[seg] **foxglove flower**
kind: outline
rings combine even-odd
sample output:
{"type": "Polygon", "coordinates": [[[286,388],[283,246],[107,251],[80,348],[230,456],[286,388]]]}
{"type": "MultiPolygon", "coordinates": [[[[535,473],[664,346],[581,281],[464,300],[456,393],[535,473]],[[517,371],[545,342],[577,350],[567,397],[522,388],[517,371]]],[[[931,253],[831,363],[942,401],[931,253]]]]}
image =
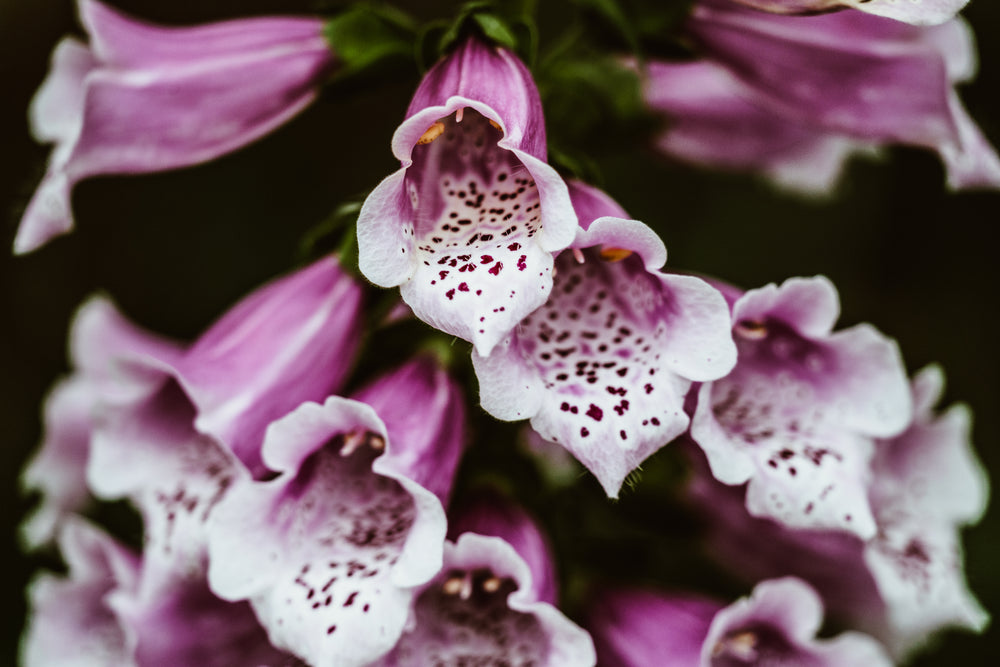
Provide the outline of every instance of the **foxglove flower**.
{"type": "Polygon", "coordinates": [[[732,317],[738,352],[737,366],[726,378],[700,386],[690,434],[706,454],[713,475],[721,482],[734,485],[748,483],[745,502],[751,515],[772,517],[792,527],[830,528],[850,531],[865,539],[875,536],[876,527],[867,495],[874,438],[896,435],[906,427],[913,414],[904,367],[896,345],[867,324],[836,332],[831,331],[840,311],[836,290],[826,278],[789,279],[779,287],[773,284],[748,292],[734,303],[732,317]]]}
{"type": "Polygon", "coordinates": [[[473,354],[484,409],[501,420],[531,419],[531,426],[545,438],[568,448],[598,479],[610,497],[616,496],[625,477],[647,457],[688,429],[689,420],[682,407],[692,381],[709,381],[724,376],[735,364],[735,350],[729,330],[728,308],[721,294],[699,278],[659,272],[667,257],[664,245],[650,228],[629,218],[611,198],[587,186],[574,183],[572,193],[580,220],[585,222],[570,250],[557,256],[555,286],[544,307],[524,318],[489,356],[473,354]]]}
{"type": "Polygon", "coordinates": [[[239,480],[267,473],[259,451],[268,425],[306,400],[325,397],[340,384],[348,369],[357,343],[360,314],[360,287],[330,259],[325,259],[261,288],[242,300],[175,360],[153,359],[133,362],[131,371],[149,378],[149,390],[128,400],[102,406],[102,417],[93,430],[87,476],[91,488],[100,499],[130,498],[145,518],[146,554],[167,554],[175,569],[193,578],[204,578],[206,566],[206,525],[216,505],[239,480]]]}
{"type": "Polygon", "coordinates": [[[593,643],[587,633],[563,616],[554,606],[555,596],[553,563],[543,536],[525,512],[491,493],[466,506],[449,532],[458,535],[457,541],[445,544],[444,564],[438,576],[423,587],[415,599],[412,622],[393,651],[377,663],[381,667],[397,667],[439,664],[495,664],[580,667],[596,664],[593,643]]]}
{"type": "Polygon", "coordinates": [[[81,306],[74,319],[70,334],[70,359],[75,371],[72,375],[59,381],[51,391],[44,407],[44,438],[40,449],[24,470],[22,481],[26,490],[40,492],[42,497],[40,505],[22,527],[25,543],[32,549],[53,539],[64,516],[83,509],[91,497],[86,482],[86,467],[90,452],[90,439],[99,405],[103,402],[122,402],[148,391],[150,382],[157,383],[155,378],[133,371],[146,360],[157,360],[168,363],[180,357],[179,346],[141,330],[125,320],[105,297],[94,297],[81,306]]]}
{"type": "Polygon", "coordinates": [[[740,7],[730,0],[701,0],[686,27],[705,59],[686,63],[652,62],[647,73],[645,95],[650,106],[666,114],[673,122],[657,144],[664,153],[689,161],[725,168],[759,170],[784,185],[806,191],[823,192],[833,187],[848,154],[898,143],[937,150],[945,164],[950,188],[1000,187],[1000,159],[960,103],[953,86],[973,78],[977,66],[970,28],[958,18],[936,27],[918,27],[852,11],[809,17],[775,16],[740,7]]]}
{"type": "Polygon", "coordinates": [[[446,500],[464,438],[464,410],[460,389],[432,362],[423,358],[406,365],[358,394],[359,401],[331,396],[324,404],[306,403],[268,429],[263,446],[263,460],[278,476],[266,481],[242,480],[234,485],[213,513],[209,530],[210,582],[213,591],[228,601],[249,600],[273,642],[314,665],[366,665],[391,650],[403,630],[416,588],[431,579],[441,566],[446,524],[442,501],[446,500]]]}
{"type": "Polygon", "coordinates": [[[30,586],[31,612],[21,655],[25,667],[64,665],[99,667],[110,665],[202,665],[214,667],[248,664],[282,667],[298,664],[293,657],[272,647],[248,604],[226,602],[212,595],[205,580],[177,576],[163,558],[140,558],[76,516],[63,523],[59,543],[70,570],[66,578],[43,574],[30,586]]]}
{"type": "Polygon", "coordinates": [[[942,23],[952,18],[967,4],[969,0],[911,0],[907,1],[891,0],[732,0],[741,4],[765,11],[783,14],[806,14],[848,8],[853,8],[867,13],[894,19],[917,25],[930,25],[942,23]]]}
{"type": "Polygon", "coordinates": [[[725,607],[709,600],[690,596],[656,594],[643,591],[620,591],[604,594],[595,605],[590,625],[602,665],[609,667],[641,667],[654,664],[668,664],[674,667],[726,667],[748,664],[783,666],[814,665],[818,667],[842,667],[846,665],[864,665],[868,667],[889,667],[892,663],[882,647],[872,638],[850,631],[828,641],[814,638],[822,622],[823,606],[815,592],[801,580],[790,578],[760,582],[750,596],[725,607]]]}
{"type": "Polygon", "coordinates": [[[25,212],[13,247],[16,253],[28,252],[72,228],[71,191],[77,181],[99,174],[147,173],[197,164],[224,155],[269,133],[299,112],[316,97],[318,86],[333,63],[333,55],[322,35],[322,21],[311,18],[251,18],[188,28],[165,28],[135,21],[94,0],[78,0],[80,17],[91,40],[88,46],[70,37],[59,43],[53,55],[51,72],[32,103],[30,115],[33,133],[39,141],[55,143],[47,173],[25,212]]]}
{"type": "Polygon", "coordinates": [[[392,142],[394,155],[402,162],[402,168],[379,184],[364,203],[357,223],[361,271],[371,282],[384,287],[400,286],[402,297],[420,319],[444,331],[472,342],[483,356],[526,315],[545,302],[552,285],[552,252],[565,248],[573,239],[576,221],[564,182],[547,163],[544,123],[538,92],[527,68],[509,51],[470,38],[426,73],[392,142]]]}
{"type": "Polygon", "coordinates": [[[903,435],[878,442],[869,492],[878,534],[866,542],[846,533],[810,530],[794,530],[769,520],[756,520],[748,516],[739,493],[700,476],[691,491],[698,507],[712,508],[709,515],[711,552],[726,562],[731,562],[742,577],[757,578],[790,573],[808,580],[822,596],[828,610],[844,622],[880,639],[899,660],[921,646],[932,633],[948,626],[980,631],[989,618],[966,587],[957,527],[977,521],[986,506],[987,486],[985,477],[970,448],[968,411],[960,405],[936,417],[931,409],[941,393],[942,373],[933,367],[922,371],[912,382],[917,415],[903,435]]]}
{"type": "Polygon", "coordinates": [[[58,542],[69,571],[66,578],[42,573],[29,585],[28,594],[31,611],[21,647],[21,661],[24,667],[47,667],[51,665],[78,665],[82,667],[127,666],[136,664],[129,646],[129,638],[110,602],[114,595],[133,593],[138,584],[139,558],[95,527],[74,516],[61,525],[58,542]]]}

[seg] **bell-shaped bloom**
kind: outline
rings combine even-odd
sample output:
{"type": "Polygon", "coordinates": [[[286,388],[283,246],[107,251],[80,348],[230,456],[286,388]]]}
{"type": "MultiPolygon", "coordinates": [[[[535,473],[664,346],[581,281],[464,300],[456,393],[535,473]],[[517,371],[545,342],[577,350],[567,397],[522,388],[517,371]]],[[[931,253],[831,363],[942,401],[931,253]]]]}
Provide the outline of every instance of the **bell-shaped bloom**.
{"type": "Polygon", "coordinates": [[[786,578],[766,581],[757,585],[751,595],[728,606],[698,597],[625,590],[606,593],[596,601],[589,625],[597,646],[601,665],[608,667],[642,667],[659,663],[676,667],[733,667],[740,665],[843,667],[849,665],[888,667],[892,664],[883,647],[870,637],[854,632],[844,633],[832,639],[815,639],[823,618],[822,602],[815,592],[800,579],[786,578]]]}
{"type": "Polygon", "coordinates": [[[108,665],[201,665],[213,667],[247,664],[281,667],[296,664],[293,657],[272,647],[248,604],[223,601],[211,594],[204,577],[190,577],[177,573],[168,560],[158,556],[139,558],[94,527],[73,516],[63,524],[59,544],[70,569],[66,578],[43,574],[30,587],[31,612],[22,650],[24,667],[59,665],[102,667],[108,665]]]}
{"type": "Polygon", "coordinates": [[[146,173],[192,165],[214,159],[262,137],[290,119],[312,101],[334,58],[322,34],[322,21],[314,18],[281,17],[244,19],[186,28],[152,26],[125,16],[94,0],[78,0],[80,18],[89,36],[89,45],[67,37],[54,51],[50,73],[31,105],[30,120],[36,139],[55,144],[46,175],[26,210],[14,243],[15,253],[28,252],[72,228],[71,191],[76,182],[93,175],[146,173]]]}
{"type": "Polygon", "coordinates": [[[660,272],[667,256],[663,243],[649,227],[628,217],[620,207],[602,193],[581,184],[573,184],[572,193],[580,220],[584,221],[572,249],[557,256],[554,289],[542,308],[522,319],[518,325],[488,356],[473,353],[483,409],[503,420],[529,419],[539,435],[568,449],[596,476],[610,497],[616,496],[625,477],[647,457],[688,429],[689,420],[682,407],[692,382],[719,379],[733,367],[735,358],[727,305],[719,292],[699,278],[660,272]]]}
{"type": "Polygon", "coordinates": [[[230,602],[217,597],[209,588],[205,571],[195,574],[179,569],[170,554],[152,548],[147,543],[136,585],[130,589],[116,590],[109,597],[108,605],[112,608],[128,638],[128,647],[137,665],[197,665],[207,667],[229,667],[233,665],[258,665],[268,667],[289,667],[300,664],[293,656],[272,646],[266,632],[257,619],[250,605],[246,601],[230,602]]]}
{"type": "Polygon", "coordinates": [[[122,402],[148,390],[148,383],[157,381],[142,373],[133,373],[133,366],[147,360],[175,361],[181,353],[179,346],[141,330],[125,320],[108,300],[102,297],[94,297],[83,304],[74,318],[70,333],[69,356],[75,372],[54,386],[45,402],[43,441],[39,450],[23,471],[22,483],[25,490],[41,492],[41,503],[21,528],[27,547],[36,547],[53,539],[64,516],[82,510],[91,498],[86,482],[86,470],[96,411],[102,402],[122,402]]]}
{"type": "Polygon", "coordinates": [[[267,473],[260,451],[268,424],[306,400],[326,398],[344,379],[357,345],[360,316],[360,287],[330,259],[325,259],[263,287],[245,298],[175,359],[149,358],[133,360],[129,372],[147,378],[149,388],[127,400],[102,404],[102,418],[93,430],[86,476],[91,489],[101,499],[129,498],[141,511],[145,520],[146,554],[167,553],[175,568],[192,577],[204,577],[206,562],[206,525],[216,505],[238,481],[267,473]]]}
{"type": "MultiPolygon", "coordinates": [[[[835,184],[847,156],[859,150],[869,151],[892,144],[912,145],[938,151],[944,163],[950,188],[1000,187],[1000,159],[960,103],[953,86],[973,78],[977,64],[971,29],[959,18],[938,26],[920,27],[852,11],[801,17],[780,16],[747,9],[730,0],[700,0],[686,26],[703,59],[684,63],[653,62],[647,72],[645,95],[650,107],[666,115],[671,123],[657,144],[664,153],[688,161],[721,168],[760,171],[781,184],[805,191],[826,192],[835,184]]],[[[892,4],[917,6],[907,0],[892,4]]]]}
{"type": "Polygon", "coordinates": [[[969,415],[964,406],[955,406],[936,417],[931,409],[941,393],[942,375],[934,367],[922,371],[912,383],[917,414],[907,430],[895,438],[879,441],[874,459],[869,494],[878,533],[868,542],[846,533],[811,530],[795,530],[770,520],[757,520],[747,515],[741,493],[700,476],[691,490],[697,506],[706,509],[711,554],[732,565],[735,573],[750,580],[790,573],[808,580],[821,594],[828,610],[840,620],[880,639],[899,660],[921,646],[934,632],[950,627],[981,631],[989,618],[969,591],[964,578],[958,527],[977,521],[985,508],[987,493],[986,478],[969,445],[969,415]]]}
{"type": "Polygon", "coordinates": [[[751,515],[772,517],[794,527],[830,528],[850,531],[865,539],[875,536],[876,528],[868,498],[870,464],[875,438],[900,434],[912,417],[912,406],[905,370],[896,344],[867,324],[832,333],[840,309],[836,290],[826,278],[817,277],[809,279],[795,278],[748,292],[733,305],[733,328],[739,353],[736,367],[726,378],[700,386],[690,435],[704,451],[716,480],[733,485],[748,483],[745,502],[751,515]]]}
{"type": "Polygon", "coordinates": [[[782,0],[732,0],[741,4],[760,10],[783,14],[808,14],[841,9],[853,8],[867,13],[894,19],[916,25],[933,25],[942,23],[953,18],[970,0],[782,0]]]}
{"type": "Polygon", "coordinates": [[[265,481],[240,480],[214,510],[209,527],[209,581],[213,591],[228,601],[248,600],[274,643],[314,665],[366,665],[391,650],[404,628],[416,588],[431,579],[441,567],[446,528],[442,499],[447,495],[464,439],[464,413],[460,388],[430,360],[417,360],[390,374],[361,393],[369,403],[333,396],[321,404],[306,403],[268,429],[263,448],[264,461],[277,475],[265,481]],[[384,421],[377,410],[387,408],[384,421]]]}
{"type": "Polygon", "coordinates": [[[555,609],[554,566],[543,535],[524,511],[499,496],[489,493],[464,506],[448,532],[459,537],[445,545],[443,567],[436,577],[422,587],[414,602],[411,622],[393,650],[376,664],[382,667],[398,667],[422,665],[497,664],[582,667],[595,664],[594,646],[588,634],[555,609]]]}
{"type": "Polygon", "coordinates": [[[75,516],[61,524],[58,541],[63,557],[68,567],[68,575],[64,577],[48,574],[38,575],[28,587],[30,611],[21,647],[21,663],[26,667],[47,667],[53,665],[78,665],[82,667],[100,667],[106,665],[135,666],[129,643],[130,639],[109,601],[113,595],[134,591],[138,582],[139,559],[104,533],[75,516]]]}
{"type": "Polygon", "coordinates": [[[547,162],[544,121],[538,92],[527,68],[511,52],[471,37],[427,72],[392,140],[393,152],[403,167],[380,183],[364,203],[357,224],[361,271],[369,280],[382,287],[400,286],[402,297],[420,319],[441,330],[470,341],[484,355],[525,316],[543,303],[552,287],[552,254],[572,242],[577,224],[565,183],[547,162]]]}

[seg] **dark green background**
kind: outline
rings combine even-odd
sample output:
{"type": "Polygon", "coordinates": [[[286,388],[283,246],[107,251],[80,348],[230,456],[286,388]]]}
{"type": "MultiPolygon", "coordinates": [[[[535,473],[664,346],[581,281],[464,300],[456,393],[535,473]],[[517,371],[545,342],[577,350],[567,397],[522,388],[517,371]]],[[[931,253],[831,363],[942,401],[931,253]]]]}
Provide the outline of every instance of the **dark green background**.
{"type": "MultiPolygon", "coordinates": [[[[94,290],[107,290],[130,316],[146,327],[181,337],[193,336],[243,293],[293,264],[300,236],[345,198],[362,195],[395,167],[388,144],[416,81],[415,74],[344,99],[324,99],[274,135],[212,164],[156,176],[93,179],[75,188],[77,231],[28,256],[15,258],[0,250],[0,415],[4,572],[1,595],[10,618],[2,628],[0,664],[12,663],[24,611],[23,590],[33,566],[18,553],[14,528],[29,505],[18,494],[18,472],[40,437],[40,402],[53,380],[66,370],[65,335],[74,308],[94,290]]],[[[635,216],[659,229],[671,254],[668,266],[711,274],[750,288],[796,275],[826,274],[841,289],[844,326],[867,320],[898,339],[911,372],[930,362],[941,362],[948,376],[947,399],[970,403],[976,416],[974,439],[986,468],[999,471],[1000,401],[997,288],[999,193],[945,194],[941,167],[933,156],[909,149],[890,150],[887,162],[853,162],[837,198],[820,204],[778,194],[750,177],[712,174],[665,164],[641,149],[626,146],[602,159],[605,187],[635,216]]],[[[10,248],[19,216],[43,170],[48,150],[31,141],[24,116],[28,101],[47,71],[49,52],[64,34],[78,30],[69,0],[0,0],[0,132],[0,248],[10,248]]],[[[963,89],[964,102],[996,145],[1000,137],[1000,6],[989,0],[974,0],[966,12],[980,39],[982,70],[976,83],[963,89]]],[[[114,5],[158,22],[191,23],[246,15],[310,11],[309,0],[121,0],[114,5]]],[[[982,603],[996,614],[1000,607],[1000,520],[995,510],[966,535],[968,578],[982,603]]],[[[999,630],[980,637],[952,633],[918,665],[1000,665],[999,630]]],[[[541,37],[559,24],[562,2],[545,0],[541,37]]],[[[449,3],[415,2],[429,15],[449,3]]]]}

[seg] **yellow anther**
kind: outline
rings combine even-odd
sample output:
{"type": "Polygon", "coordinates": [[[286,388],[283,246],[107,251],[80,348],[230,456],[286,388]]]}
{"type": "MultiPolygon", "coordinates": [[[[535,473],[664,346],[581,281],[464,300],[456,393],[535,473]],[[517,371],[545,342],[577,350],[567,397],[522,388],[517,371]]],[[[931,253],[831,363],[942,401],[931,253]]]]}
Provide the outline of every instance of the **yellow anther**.
{"type": "Polygon", "coordinates": [[[758,637],[753,631],[745,631],[725,638],[718,642],[713,648],[712,653],[713,657],[719,657],[723,655],[728,654],[744,661],[751,661],[757,659],[757,653],[758,637]]]}
{"type": "Polygon", "coordinates": [[[502,582],[500,578],[495,576],[492,576],[482,582],[482,588],[485,592],[490,593],[495,593],[500,589],[502,582]]]}
{"type": "Polygon", "coordinates": [[[376,451],[383,451],[385,448],[385,439],[377,434],[369,434],[367,437],[367,443],[369,447],[376,451]]]}
{"type": "Polygon", "coordinates": [[[633,254],[631,250],[615,247],[603,246],[600,251],[600,255],[603,260],[610,262],[617,262],[621,261],[633,254]]]}
{"type": "Polygon", "coordinates": [[[489,124],[497,130],[503,132],[503,131],[499,123],[491,119],[489,119],[489,124]]]}
{"type": "Polygon", "coordinates": [[[354,453],[365,441],[365,436],[357,431],[353,431],[344,435],[344,441],[339,453],[341,457],[347,457],[354,453]]]}
{"type": "Polygon", "coordinates": [[[416,142],[420,145],[426,145],[431,143],[444,133],[445,125],[441,122],[436,122],[430,126],[416,142]]]}
{"type": "Polygon", "coordinates": [[[463,577],[459,576],[454,576],[447,579],[444,583],[442,587],[443,592],[447,595],[458,595],[462,589],[463,583],[463,577]]]}
{"type": "Polygon", "coordinates": [[[734,330],[740,336],[748,340],[760,340],[764,338],[768,335],[768,330],[767,326],[764,322],[753,320],[742,320],[735,325],[734,330]]]}

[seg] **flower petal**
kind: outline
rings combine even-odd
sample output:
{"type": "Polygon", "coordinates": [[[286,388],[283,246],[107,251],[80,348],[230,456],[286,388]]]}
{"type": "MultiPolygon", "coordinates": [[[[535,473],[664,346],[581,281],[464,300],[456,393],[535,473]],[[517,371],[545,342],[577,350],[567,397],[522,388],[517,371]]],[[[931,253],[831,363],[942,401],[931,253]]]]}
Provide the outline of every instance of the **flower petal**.
{"type": "Polygon", "coordinates": [[[692,380],[716,379],[730,370],[735,359],[727,309],[723,296],[699,279],[650,271],[650,263],[662,262],[666,253],[655,234],[640,222],[600,217],[580,238],[580,243],[600,243],[583,251],[582,265],[567,251],[558,257],[554,292],[543,308],[523,319],[514,335],[504,340],[488,358],[474,353],[473,361],[480,383],[480,402],[487,411],[502,419],[529,419],[541,436],[564,446],[596,475],[608,494],[615,497],[625,477],[645,458],[685,431],[689,423],[682,404],[692,380]],[[605,258],[601,250],[608,247],[635,255],[605,258]]]}
{"type": "Polygon", "coordinates": [[[322,405],[307,403],[270,426],[263,449],[264,462],[280,474],[270,481],[238,483],[213,515],[209,539],[210,559],[209,580],[213,590],[227,600],[249,599],[275,645],[291,651],[311,663],[327,664],[335,655],[340,664],[367,664],[391,649],[403,629],[414,587],[426,581],[439,569],[446,522],[440,502],[432,493],[390,470],[392,454],[383,423],[368,405],[332,396],[322,405]]]}
{"type": "Polygon", "coordinates": [[[22,663],[27,667],[44,667],[56,664],[83,667],[99,667],[111,664],[127,666],[136,664],[130,646],[130,639],[115,613],[106,602],[107,595],[117,589],[133,589],[136,583],[139,564],[136,557],[101,531],[80,519],[72,519],[64,524],[59,540],[62,553],[69,567],[69,574],[66,578],[48,574],[37,577],[29,586],[28,593],[31,609],[22,643],[22,663]]]}
{"type": "Polygon", "coordinates": [[[414,605],[414,625],[405,632],[396,647],[379,664],[387,667],[415,664],[492,663],[516,658],[519,663],[569,667],[593,665],[596,661],[592,641],[587,633],[570,621],[550,604],[535,600],[531,584],[531,575],[525,563],[509,544],[499,538],[466,533],[460,536],[456,544],[446,543],[444,568],[439,576],[423,588],[414,605]]]}
{"type": "Polygon", "coordinates": [[[362,293],[359,285],[330,257],[264,286],[239,302],[193,344],[176,366],[175,375],[197,410],[195,427],[226,444],[254,474],[261,474],[260,448],[266,426],[305,400],[322,400],[342,382],[350,368],[360,339],[362,293]]]}
{"type": "Polygon", "coordinates": [[[970,0],[912,0],[905,2],[894,0],[734,0],[753,8],[777,13],[788,14],[806,13],[826,11],[842,8],[854,8],[867,13],[882,16],[917,25],[938,24],[953,18],[970,0]]]}

